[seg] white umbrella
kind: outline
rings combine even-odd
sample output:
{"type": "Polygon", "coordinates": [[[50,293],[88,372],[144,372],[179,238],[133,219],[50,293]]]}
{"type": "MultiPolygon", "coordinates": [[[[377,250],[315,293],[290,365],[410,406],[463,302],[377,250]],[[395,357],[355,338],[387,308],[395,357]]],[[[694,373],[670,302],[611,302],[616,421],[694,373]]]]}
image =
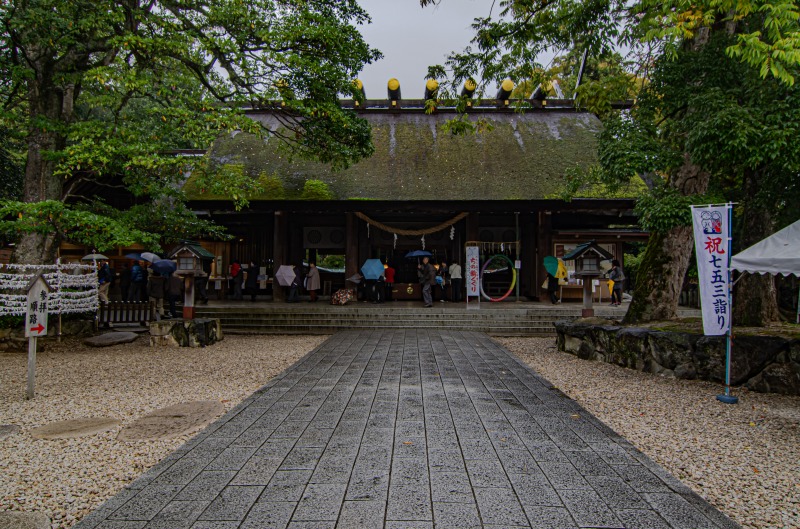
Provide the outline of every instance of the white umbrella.
{"type": "Polygon", "coordinates": [[[81,258],[82,261],[89,261],[108,260],[108,257],[102,254],[96,253],[92,253],[87,255],[86,255],[81,258]]]}
{"type": "Polygon", "coordinates": [[[155,254],[151,252],[144,252],[141,254],[141,258],[152,263],[155,263],[161,260],[161,258],[155,254]]]}
{"type": "Polygon", "coordinates": [[[275,274],[275,278],[276,278],[281,286],[291,286],[291,285],[295,278],[295,273],[294,268],[290,265],[281,265],[278,270],[275,274]]]}

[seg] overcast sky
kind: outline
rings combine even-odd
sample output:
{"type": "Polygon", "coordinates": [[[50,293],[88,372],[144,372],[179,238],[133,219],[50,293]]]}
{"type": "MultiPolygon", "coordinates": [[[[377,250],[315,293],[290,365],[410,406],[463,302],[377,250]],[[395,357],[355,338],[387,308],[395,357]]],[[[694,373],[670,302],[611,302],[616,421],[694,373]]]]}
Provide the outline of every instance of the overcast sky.
{"type": "MultiPolygon", "coordinates": [[[[459,51],[468,45],[473,33],[470,26],[474,18],[488,16],[495,0],[442,0],[440,5],[421,8],[418,0],[360,0],[359,4],[372,16],[372,24],[359,27],[364,38],[371,46],[380,50],[384,56],[382,60],[366,67],[359,77],[364,83],[367,99],[382,99],[387,97],[387,83],[390,78],[395,77],[400,81],[402,98],[407,99],[423,98],[425,76],[429,65],[444,64],[446,55],[452,51],[459,51]]],[[[498,14],[500,7],[495,4],[493,15],[498,14]]]]}

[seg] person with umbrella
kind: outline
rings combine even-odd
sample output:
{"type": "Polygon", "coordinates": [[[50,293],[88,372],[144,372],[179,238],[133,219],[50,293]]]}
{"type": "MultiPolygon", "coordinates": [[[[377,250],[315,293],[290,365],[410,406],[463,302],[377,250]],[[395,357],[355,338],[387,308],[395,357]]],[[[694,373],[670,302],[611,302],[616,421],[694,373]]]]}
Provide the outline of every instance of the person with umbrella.
{"type": "Polygon", "coordinates": [[[292,265],[295,275],[290,285],[290,289],[288,298],[286,302],[293,303],[299,302],[298,290],[302,282],[302,265],[296,264],[298,265],[292,265]]]}
{"type": "Polygon", "coordinates": [[[99,285],[98,290],[98,296],[100,301],[104,303],[109,303],[108,295],[111,284],[113,280],[113,275],[107,260],[103,260],[98,263],[98,281],[99,285]]]}
{"type": "Polygon", "coordinates": [[[142,301],[142,297],[147,284],[147,276],[139,261],[134,259],[131,271],[131,282],[129,294],[127,301],[136,302],[142,301]]]}
{"type": "Polygon", "coordinates": [[[421,275],[422,293],[423,295],[424,307],[428,308],[433,307],[432,289],[436,284],[436,270],[429,261],[429,257],[425,256],[422,259],[422,264],[419,266],[421,275]]]}

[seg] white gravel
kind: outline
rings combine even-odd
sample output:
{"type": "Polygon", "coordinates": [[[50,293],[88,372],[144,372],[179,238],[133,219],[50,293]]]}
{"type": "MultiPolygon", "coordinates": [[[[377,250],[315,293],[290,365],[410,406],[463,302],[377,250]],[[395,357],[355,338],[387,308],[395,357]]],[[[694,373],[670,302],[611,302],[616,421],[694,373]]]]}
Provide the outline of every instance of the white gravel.
{"type": "Polygon", "coordinates": [[[734,392],[740,399],[737,405],[722,404],[714,398],[724,388],[707,382],[670,379],[599,362],[581,360],[570,354],[557,352],[554,339],[538,338],[505,338],[497,340],[559,388],[718,508],[744,527],[755,529],[800,529],[800,397],[756,393],[738,389],[734,392]]]}
{"type": "Polygon", "coordinates": [[[176,348],[149,348],[146,335],[134,343],[101,349],[89,348],[74,340],[48,344],[48,350],[37,357],[37,397],[31,401],[25,400],[27,354],[0,353],[0,424],[19,424],[22,431],[0,441],[0,511],[40,512],[51,518],[53,528],[68,528],[186,441],[190,436],[164,441],[121,442],[115,439],[121,428],[153,410],[182,402],[200,400],[220,400],[228,410],[325,340],[325,336],[227,336],[223,341],[202,349],[176,348]],[[29,435],[31,429],[54,421],[103,416],[119,419],[123,424],[107,432],[82,438],[66,440],[36,440],[29,435]]]}

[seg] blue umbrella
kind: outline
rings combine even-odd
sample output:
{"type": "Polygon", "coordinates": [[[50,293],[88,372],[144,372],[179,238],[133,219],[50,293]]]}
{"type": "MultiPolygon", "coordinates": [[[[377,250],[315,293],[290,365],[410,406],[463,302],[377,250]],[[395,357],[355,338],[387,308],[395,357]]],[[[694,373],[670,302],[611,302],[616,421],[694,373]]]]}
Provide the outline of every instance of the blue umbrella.
{"type": "Polygon", "coordinates": [[[151,264],[150,267],[153,271],[158,273],[163,276],[166,276],[176,271],[177,265],[173,261],[169,260],[161,260],[151,264]]]}
{"type": "Polygon", "coordinates": [[[376,280],[384,274],[384,266],[380,259],[367,259],[360,269],[365,279],[370,280],[376,280]]]}
{"type": "Polygon", "coordinates": [[[431,257],[433,253],[423,250],[416,250],[410,252],[406,254],[405,258],[426,257],[431,257]]]}
{"type": "Polygon", "coordinates": [[[142,260],[142,258],[141,254],[137,253],[130,253],[125,255],[126,258],[134,260],[142,260]]]}

